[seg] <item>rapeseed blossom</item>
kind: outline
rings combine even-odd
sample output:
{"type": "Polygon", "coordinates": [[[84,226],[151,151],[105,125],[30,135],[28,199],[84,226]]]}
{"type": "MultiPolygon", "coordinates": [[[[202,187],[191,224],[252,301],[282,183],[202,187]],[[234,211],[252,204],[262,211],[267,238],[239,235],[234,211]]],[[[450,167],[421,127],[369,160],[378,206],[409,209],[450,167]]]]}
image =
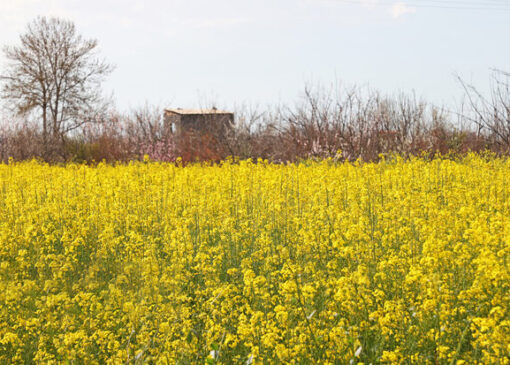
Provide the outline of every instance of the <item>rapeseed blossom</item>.
{"type": "Polygon", "coordinates": [[[185,167],[145,160],[139,163],[53,166],[33,161],[0,165],[0,363],[42,362],[195,364],[220,363],[320,363],[327,364],[414,363],[419,364],[458,363],[510,363],[510,161],[487,156],[469,155],[461,160],[388,158],[379,163],[341,163],[329,160],[280,165],[261,160],[254,162],[229,160],[216,165],[194,164],[185,167]]]}

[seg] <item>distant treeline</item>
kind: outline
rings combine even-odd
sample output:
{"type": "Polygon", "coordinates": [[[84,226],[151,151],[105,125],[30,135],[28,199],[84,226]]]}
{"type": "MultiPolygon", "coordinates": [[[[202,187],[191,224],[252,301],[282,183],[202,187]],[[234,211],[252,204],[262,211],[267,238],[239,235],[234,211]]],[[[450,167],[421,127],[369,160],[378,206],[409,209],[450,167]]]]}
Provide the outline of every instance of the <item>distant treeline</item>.
{"type": "Polygon", "coordinates": [[[342,159],[372,161],[378,159],[381,154],[397,153],[404,156],[422,154],[463,154],[469,151],[491,151],[500,155],[510,153],[510,98],[508,74],[497,70],[490,96],[481,95],[476,88],[458,80],[465,92],[465,102],[454,111],[432,105],[411,95],[384,96],[377,92],[359,88],[337,90],[311,86],[305,88],[302,98],[293,106],[268,107],[264,110],[246,107],[235,110],[235,122],[233,128],[220,135],[208,130],[184,132],[179,136],[174,135],[165,127],[162,107],[145,106],[124,115],[108,110],[69,133],[60,135],[56,138],[44,138],[39,122],[22,120],[18,117],[3,121],[0,137],[0,159],[5,162],[10,158],[21,160],[37,158],[51,163],[70,162],[126,161],[140,159],[146,155],[156,161],[175,161],[178,157],[185,161],[216,161],[232,156],[255,159],[262,158],[275,162],[296,161],[301,159],[334,157],[342,159]]]}

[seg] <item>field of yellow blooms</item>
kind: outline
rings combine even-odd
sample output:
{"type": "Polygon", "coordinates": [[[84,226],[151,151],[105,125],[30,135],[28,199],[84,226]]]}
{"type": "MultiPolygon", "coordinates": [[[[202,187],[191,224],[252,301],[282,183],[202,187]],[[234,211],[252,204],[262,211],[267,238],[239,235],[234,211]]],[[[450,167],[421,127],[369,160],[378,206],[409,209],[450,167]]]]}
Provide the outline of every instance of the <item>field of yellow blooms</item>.
{"type": "Polygon", "coordinates": [[[193,164],[185,167],[152,162],[146,163],[51,166],[33,161],[0,165],[0,363],[75,363],[240,364],[281,363],[359,364],[398,363],[433,364],[510,364],[510,160],[471,154],[459,160],[415,158],[405,162],[398,157],[377,163],[338,163],[332,160],[281,165],[258,161],[226,162],[211,166],[193,164]]]}

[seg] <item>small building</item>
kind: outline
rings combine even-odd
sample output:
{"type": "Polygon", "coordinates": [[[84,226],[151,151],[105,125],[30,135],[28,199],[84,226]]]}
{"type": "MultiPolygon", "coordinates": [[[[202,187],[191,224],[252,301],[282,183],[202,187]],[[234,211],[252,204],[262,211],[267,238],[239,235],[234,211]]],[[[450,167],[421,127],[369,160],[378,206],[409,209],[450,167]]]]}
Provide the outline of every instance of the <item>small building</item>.
{"type": "Polygon", "coordinates": [[[184,132],[192,132],[218,134],[222,134],[224,133],[233,126],[234,118],[234,113],[220,110],[215,108],[209,109],[184,109],[178,108],[176,109],[165,109],[164,116],[165,128],[172,133],[178,135],[184,132]]]}

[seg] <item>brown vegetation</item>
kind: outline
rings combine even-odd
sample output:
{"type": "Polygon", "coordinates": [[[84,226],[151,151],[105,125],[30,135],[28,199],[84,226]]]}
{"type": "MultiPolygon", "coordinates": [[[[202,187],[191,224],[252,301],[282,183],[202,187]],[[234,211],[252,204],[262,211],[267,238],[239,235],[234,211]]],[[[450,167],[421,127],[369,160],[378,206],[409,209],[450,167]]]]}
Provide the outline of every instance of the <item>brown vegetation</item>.
{"type": "Polygon", "coordinates": [[[451,153],[460,154],[470,151],[490,150],[499,154],[510,151],[510,131],[507,127],[510,98],[508,94],[503,94],[502,83],[498,83],[497,97],[490,102],[477,93],[475,88],[464,85],[471,103],[463,106],[462,113],[453,113],[419,100],[413,95],[399,95],[395,97],[384,97],[380,93],[355,88],[336,93],[320,88],[306,87],[302,98],[294,107],[282,106],[264,111],[245,109],[236,110],[236,121],[231,129],[217,133],[212,130],[199,131],[193,130],[174,135],[164,125],[163,108],[148,106],[137,109],[126,115],[111,113],[96,123],[89,123],[48,146],[44,145],[44,135],[37,125],[25,123],[12,123],[1,130],[0,158],[5,162],[10,156],[16,160],[39,158],[52,162],[130,161],[148,155],[152,160],[175,161],[178,157],[184,161],[217,161],[230,156],[255,159],[262,158],[276,162],[295,161],[308,158],[339,157],[338,151],[342,151],[342,158],[350,160],[361,159],[367,161],[377,160],[381,154],[397,153],[406,156],[425,153],[430,155],[451,153]]]}

